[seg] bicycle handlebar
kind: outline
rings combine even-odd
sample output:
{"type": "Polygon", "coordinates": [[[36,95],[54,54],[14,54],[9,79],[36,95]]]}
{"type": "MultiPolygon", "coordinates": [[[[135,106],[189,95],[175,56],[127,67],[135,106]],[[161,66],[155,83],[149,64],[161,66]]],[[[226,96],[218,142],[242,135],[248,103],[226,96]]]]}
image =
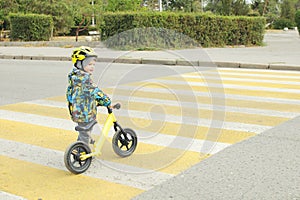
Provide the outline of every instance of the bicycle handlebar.
{"type": "Polygon", "coordinates": [[[116,104],[111,106],[107,106],[107,109],[109,114],[112,113],[112,109],[120,109],[121,108],[121,104],[120,103],[116,103],[116,104]]]}
{"type": "Polygon", "coordinates": [[[121,104],[119,103],[115,103],[117,104],[113,105],[113,109],[117,109],[117,110],[121,108],[121,104]]]}

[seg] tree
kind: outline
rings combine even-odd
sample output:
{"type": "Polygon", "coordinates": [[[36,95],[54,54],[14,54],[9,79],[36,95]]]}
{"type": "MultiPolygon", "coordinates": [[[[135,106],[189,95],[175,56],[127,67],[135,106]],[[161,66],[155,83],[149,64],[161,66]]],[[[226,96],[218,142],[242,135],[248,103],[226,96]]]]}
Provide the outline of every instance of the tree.
{"type": "Polygon", "coordinates": [[[283,0],[283,1],[281,5],[281,18],[287,19],[293,21],[295,20],[295,12],[296,14],[295,5],[296,3],[291,0],[283,0]]]}
{"type": "Polygon", "coordinates": [[[167,4],[167,9],[169,10],[176,11],[193,12],[197,12],[201,11],[201,1],[199,0],[170,0],[168,1],[169,2],[165,1],[165,4],[167,4]]]}
{"type": "Polygon", "coordinates": [[[204,0],[195,0],[194,2],[193,0],[192,8],[192,12],[198,12],[203,11],[202,8],[202,1],[204,0]]]}
{"type": "Polygon", "coordinates": [[[70,6],[71,11],[73,14],[73,18],[74,24],[77,28],[76,29],[76,41],[78,41],[79,32],[85,30],[90,26],[92,21],[95,23],[100,18],[99,14],[103,11],[103,7],[104,3],[102,0],[92,0],[88,1],[76,0],[66,0],[70,6]]]}
{"type": "Polygon", "coordinates": [[[159,8],[159,4],[158,6],[159,0],[144,0],[143,5],[144,5],[150,10],[158,10],[159,8]]]}
{"type": "Polygon", "coordinates": [[[104,10],[107,11],[115,12],[116,11],[136,11],[141,10],[143,4],[143,0],[106,0],[104,4],[104,10]]]}
{"type": "Polygon", "coordinates": [[[15,13],[20,12],[25,14],[28,13],[43,14],[50,15],[53,17],[54,23],[54,34],[68,33],[70,29],[71,26],[73,26],[73,17],[70,8],[66,2],[66,0],[46,0],[42,1],[38,0],[9,0],[11,1],[4,0],[0,0],[0,5],[1,11],[3,16],[7,17],[9,13],[15,13]]]}
{"type": "Polygon", "coordinates": [[[295,20],[298,30],[299,35],[300,33],[300,10],[297,10],[295,14],[295,20]]]}
{"type": "Polygon", "coordinates": [[[205,9],[206,11],[210,11],[216,14],[224,15],[228,16],[229,15],[246,15],[249,13],[250,9],[250,8],[246,1],[244,0],[209,0],[207,5],[205,9]]]}
{"type": "Polygon", "coordinates": [[[245,0],[237,0],[233,2],[232,7],[232,11],[231,11],[233,15],[240,16],[247,15],[250,11],[250,7],[246,2],[245,0]]]}
{"type": "Polygon", "coordinates": [[[19,6],[17,1],[15,0],[8,1],[6,0],[0,0],[0,21],[2,21],[2,26],[1,28],[7,29],[9,25],[8,15],[9,13],[13,13],[18,12],[18,8],[19,6]]]}
{"type": "Polygon", "coordinates": [[[253,0],[251,4],[251,8],[253,12],[255,12],[259,13],[260,17],[261,16],[263,15],[264,5],[264,1],[262,0],[253,0]]]}
{"type": "Polygon", "coordinates": [[[67,3],[63,0],[49,0],[47,1],[37,1],[37,3],[33,8],[32,6],[33,13],[44,14],[50,15],[53,17],[54,25],[54,33],[55,35],[69,33],[70,29],[74,24],[72,12],[70,8],[67,3]]]}

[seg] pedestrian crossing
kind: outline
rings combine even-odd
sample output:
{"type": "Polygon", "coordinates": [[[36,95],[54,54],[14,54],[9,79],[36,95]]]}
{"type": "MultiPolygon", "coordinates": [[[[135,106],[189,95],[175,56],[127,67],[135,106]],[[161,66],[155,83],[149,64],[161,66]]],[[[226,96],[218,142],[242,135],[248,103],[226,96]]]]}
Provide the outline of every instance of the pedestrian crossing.
{"type": "MultiPolygon", "coordinates": [[[[0,106],[0,144],[1,148],[0,159],[0,199],[100,199],[129,199],[150,189],[177,175],[183,171],[234,144],[252,137],[293,118],[300,115],[300,73],[292,71],[280,71],[247,69],[213,68],[207,70],[174,75],[121,85],[109,88],[102,88],[114,101],[122,104],[121,110],[116,110],[115,114],[120,124],[124,127],[130,127],[136,131],[139,141],[136,151],[132,156],[125,158],[120,158],[115,155],[111,147],[112,129],[104,146],[102,154],[99,158],[94,159],[88,171],[80,175],[72,175],[64,166],[63,157],[65,149],[78,137],[74,130],[75,124],[70,120],[64,96],[53,97],[0,106]]],[[[99,108],[98,120],[100,125],[104,122],[106,114],[106,108],[99,108]]],[[[96,126],[94,133],[99,133],[100,128],[96,126]]]]}

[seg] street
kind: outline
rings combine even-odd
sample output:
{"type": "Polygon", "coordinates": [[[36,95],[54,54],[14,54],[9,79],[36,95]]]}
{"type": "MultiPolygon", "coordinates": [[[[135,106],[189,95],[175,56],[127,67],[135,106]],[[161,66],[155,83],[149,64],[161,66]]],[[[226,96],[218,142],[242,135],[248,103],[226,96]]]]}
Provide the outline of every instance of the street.
{"type": "MultiPolygon", "coordinates": [[[[0,72],[2,76],[0,83],[1,96],[0,107],[0,144],[2,148],[0,155],[1,160],[0,165],[0,197],[11,199],[97,199],[130,199],[136,197],[141,199],[154,198],[153,193],[146,193],[152,190],[156,191],[164,182],[179,177],[181,173],[202,162],[207,162],[220,154],[219,153],[251,138],[255,138],[262,133],[271,129],[300,115],[300,72],[250,69],[212,68],[200,68],[176,66],[97,63],[94,80],[114,101],[122,104],[122,109],[114,112],[123,127],[130,127],[137,132],[139,142],[136,152],[128,158],[119,158],[112,151],[111,143],[112,131],[106,142],[101,156],[92,161],[92,165],[86,173],[76,176],[67,171],[63,162],[63,154],[68,145],[77,139],[77,134],[74,130],[75,125],[69,118],[64,94],[67,84],[67,74],[71,69],[70,62],[11,60],[0,60],[0,72]]],[[[106,113],[105,108],[99,108],[99,124],[103,123],[106,113]]],[[[244,187],[242,193],[248,190],[259,180],[252,176],[251,183],[244,187]]],[[[296,152],[290,154],[290,159],[297,157],[296,152]]],[[[294,186],[300,178],[295,175],[294,186]]],[[[290,168],[294,171],[296,166],[292,164],[290,168]]],[[[99,130],[99,126],[95,131],[95,138],[99,130]]],[[[296,194],[289,194],[291,199],[296,194]]],[[[240,199],[241,195],[234,198],[240,199]]]]}
{"type": "MultiPolygon", "coordinates": [[[[67,82],[67,74],[72,70],[72,63],[65,61],[42,61],[20,60],[8,60],[0,59],[0,73],[2,77],[0,88],[1,94],[0,105],[8,104],[30,100],[54,96],[62,95],[65,93],[67,82]]],[[[177,67],[171,68],[164,66],[160,66],[150,67],[146,65],[115,64],[109,63],[98,63],[96,68],[94,81],[99,82],[99,87],[106,87],[115,85],[121,81],[121,83],[131,82],[135,81],[148,79],[153,77],[160,76],[188,71],[195,71],[195,69],[188,67],[177,67]]]]}

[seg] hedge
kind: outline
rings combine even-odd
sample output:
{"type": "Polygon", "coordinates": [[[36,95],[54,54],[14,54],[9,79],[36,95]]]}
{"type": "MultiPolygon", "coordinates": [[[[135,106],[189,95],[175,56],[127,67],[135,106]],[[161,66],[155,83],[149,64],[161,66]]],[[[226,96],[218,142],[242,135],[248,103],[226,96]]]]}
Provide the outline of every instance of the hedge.
{"type": "Polygon", "coordinates": [[[27,14],[13,13],[9,15],[10,25],[10,29],[11,31],[10,36],[12,41],[18,40],[25,41],[49,41],[49,38],[50,40],[53,29],[53,21],[52,17],[48,15],[32,14],[27,14]]]}
{"type": "Polygon", "coordinates": [[[295,19],[296,24],[298,31],[299,35],[300,33],[300,10],[298,10],[297,12],[296,10],[295,19]]]}
{"type": "Polygon", "coordinates": [[[225,16],[218,16],[210,14],[196,13],[150,12],[133,12],[129,13],[103,13],[101,28],[101,36],[102,40],[106,40],[106,45],[109,47],[121,48],[126,47],[142,48],[150,45],[159,48],[176,48],[193,46],[197,44],[203,47],[217,47],[229,45],[262,45],[266,22],[265,18],[259,17],[225,16]]]}
{"type": "Polygon", "coordinates": [[[273,28],[276,29],[283,29],[287,27],[287,28],[292,29],[296,26],[296,23],[293,21],[289,19],[283,18],[279,18],[275,20],[273,24],[273,28]]]}

